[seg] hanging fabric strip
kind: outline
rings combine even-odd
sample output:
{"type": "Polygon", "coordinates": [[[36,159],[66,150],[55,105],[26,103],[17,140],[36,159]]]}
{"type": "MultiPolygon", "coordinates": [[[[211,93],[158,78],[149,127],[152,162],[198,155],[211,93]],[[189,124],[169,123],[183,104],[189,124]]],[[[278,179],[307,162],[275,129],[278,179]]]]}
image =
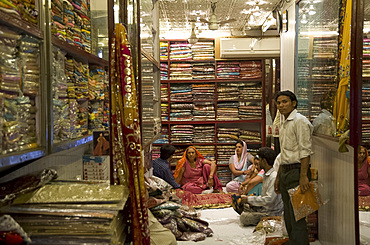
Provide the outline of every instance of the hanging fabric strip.
{"type": "Polygon", "coordinates": [[[338,68],[339,81],[338,88],[335,100],[333,114],[337,121],[337,134],[340,135],[344,133],[348,129],[349,119],[349,98],[350,76],[350,52],[351,30],[352,1],[353,0],[342,0],[342,6],[340,14],[340,24],[339,41],[339,70],[338,68]]]}
{"type": "Polygon", "coordinates": [[[116,184],[129,185],[130,195],[131,215],[132,235],[134,244],[150,244],[148,224],[148,212],[146,204],[143,162],[141,151],[141,141],[138,106],[137,100],[135,83],[132,64],[132,59],[125,27],[120,24],[116,24],[112,44],[112,50],[110,60],[111,73],[110,77],[111,95],[111,120],[113,147],[113,161],[116,171],[116,184]]]}

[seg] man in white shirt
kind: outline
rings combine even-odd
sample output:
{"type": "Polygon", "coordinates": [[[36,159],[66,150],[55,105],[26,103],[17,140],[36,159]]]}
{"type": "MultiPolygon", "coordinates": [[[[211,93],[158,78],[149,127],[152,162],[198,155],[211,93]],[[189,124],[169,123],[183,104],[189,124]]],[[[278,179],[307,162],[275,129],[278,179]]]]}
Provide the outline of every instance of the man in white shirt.
{"type": "Polygon", "coordinates": [[[241,224],[245,226],[253,225],[257,225],[261,218],[267,216],[280,216],[283,210],[283,206],[282,199],[280,194],[276,194],[274,190],[274,185],[277,174],[273,167],[274,161],[276,156],[274,150],[268,147],[264,147],[259,149],[255,157],[255,161],[265,172],[263,178],[263,184],[262,191],[260,196],[249,196],[243,195],[240,197],[240,201],[237,201],[238,196],[233,195],[232,199],[237,203],[233,203],[234,209],[239,213],[243,211],[241,214],[240,219],[241,224]]]}
{"type": "Polygon", "coordinates": [[[336,121],[333,115],[332,114],[333,98],[334,96],[332,92],[327,92],[329,93],[324,94],[320,101],[320,105],[322,109],[319,115],[314,119],[313,123],[312,123],[314,128],[313,132],[315,133],[327,135],[332,136],[336,133],[336,121]]]}
{"type": "Polygon", "coordinates": [[[275,98],[278,110],[284,118],[280,126],[280,132],[279,136],[281,153],[280,165],[277,177],[275,183],[275,193],[281,193],[284,205],[284,218],[289,238],[289,245],[309,245],[307,225],[305,218],[296,221],[288,192],[289,189],[297,187],[299,184],[302,193],[306,192],[309,188],[309,182],[311,178],[311,174],[309,164],[312,153],[312,139],[313,127],[306,117],[297,112],[296,108],[298,103],[297,99],[294,93],[286,90],[278,93],[275,98]]]}

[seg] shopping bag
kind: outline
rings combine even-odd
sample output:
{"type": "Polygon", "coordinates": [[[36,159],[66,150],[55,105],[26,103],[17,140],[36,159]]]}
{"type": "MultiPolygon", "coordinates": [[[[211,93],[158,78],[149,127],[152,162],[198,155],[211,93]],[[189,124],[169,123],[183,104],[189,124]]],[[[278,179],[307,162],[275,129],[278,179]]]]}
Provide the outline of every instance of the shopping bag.
{"type": "Polygon", "coordinates": [[[322,199],[318,189],[318,184],[314,182],[310,182],[310,188],[304,193],[302,193],[299,186],[296,187],[288,190],[288,191],[293,208],[295,217],[296,222],[297,221],[305,217],[319,209],[319,207],[323,205],[322,199]]]}

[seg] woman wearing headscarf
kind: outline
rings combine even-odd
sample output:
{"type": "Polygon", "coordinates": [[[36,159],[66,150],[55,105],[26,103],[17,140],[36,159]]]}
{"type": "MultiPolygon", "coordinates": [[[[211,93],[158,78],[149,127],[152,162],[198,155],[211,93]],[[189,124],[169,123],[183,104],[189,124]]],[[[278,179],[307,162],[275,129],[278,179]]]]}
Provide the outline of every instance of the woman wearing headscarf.
{"type": "Polygon", "coordinates": [[[369,183],[370,185],[370,178],[369,180],[370,174],[370,167],[368,161],[368,152],[366,148],[362,146],[360,146],[358,158],[358,186],[359,196],[369,196],[370,194],[370,188],[369,183]]]}
{"type": "Polygon", "coordinates": [[[216,174],[217,165],[213,162],[204,158],[194,146],[189,146],[185,151],[182,157],[178,162],[175,171],[174,175],[176,182],[180,184],[182,189],[186,191],[196,194],[201,194],[204,190],[209,189],[213,189],[217,191],[222,192],[222,185],[216,174]]]}
{"type": "Polygon", "coordinates": [[[235,178],[226,185],[226,191],[229,192],[238,193],[239,188],[242,182],[243,183],[246,179],[247,174],[252,170],[248,170],[248,169],[252,164],[253,160],[253,156],[247,152],[247,145],[244,141],[238,140],[237,141],[235,145],[235,154],[229,158],[229,167],[232,173],[235,178]]]}

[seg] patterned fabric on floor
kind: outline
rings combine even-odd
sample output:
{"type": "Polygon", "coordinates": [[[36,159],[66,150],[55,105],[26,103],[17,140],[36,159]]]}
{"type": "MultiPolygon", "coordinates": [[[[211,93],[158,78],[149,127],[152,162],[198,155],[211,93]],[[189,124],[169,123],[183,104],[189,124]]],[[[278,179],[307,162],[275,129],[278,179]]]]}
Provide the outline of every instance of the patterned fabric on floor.
{"type": "Polygon", "coordinates": [[[223,208],[230,207],[231,205],[231,194],[220,193],[202,194],[193,194],[190,192],[177,189],[176,191],[176,195],[180,198],[182,199],[182,204],[190,207],[199,208],[223,208]]]}
{"type": "Polygon", "coordinates": [[[359,210],[362,211],[370,211],[370,196],[359,196],[359,210]]]}

